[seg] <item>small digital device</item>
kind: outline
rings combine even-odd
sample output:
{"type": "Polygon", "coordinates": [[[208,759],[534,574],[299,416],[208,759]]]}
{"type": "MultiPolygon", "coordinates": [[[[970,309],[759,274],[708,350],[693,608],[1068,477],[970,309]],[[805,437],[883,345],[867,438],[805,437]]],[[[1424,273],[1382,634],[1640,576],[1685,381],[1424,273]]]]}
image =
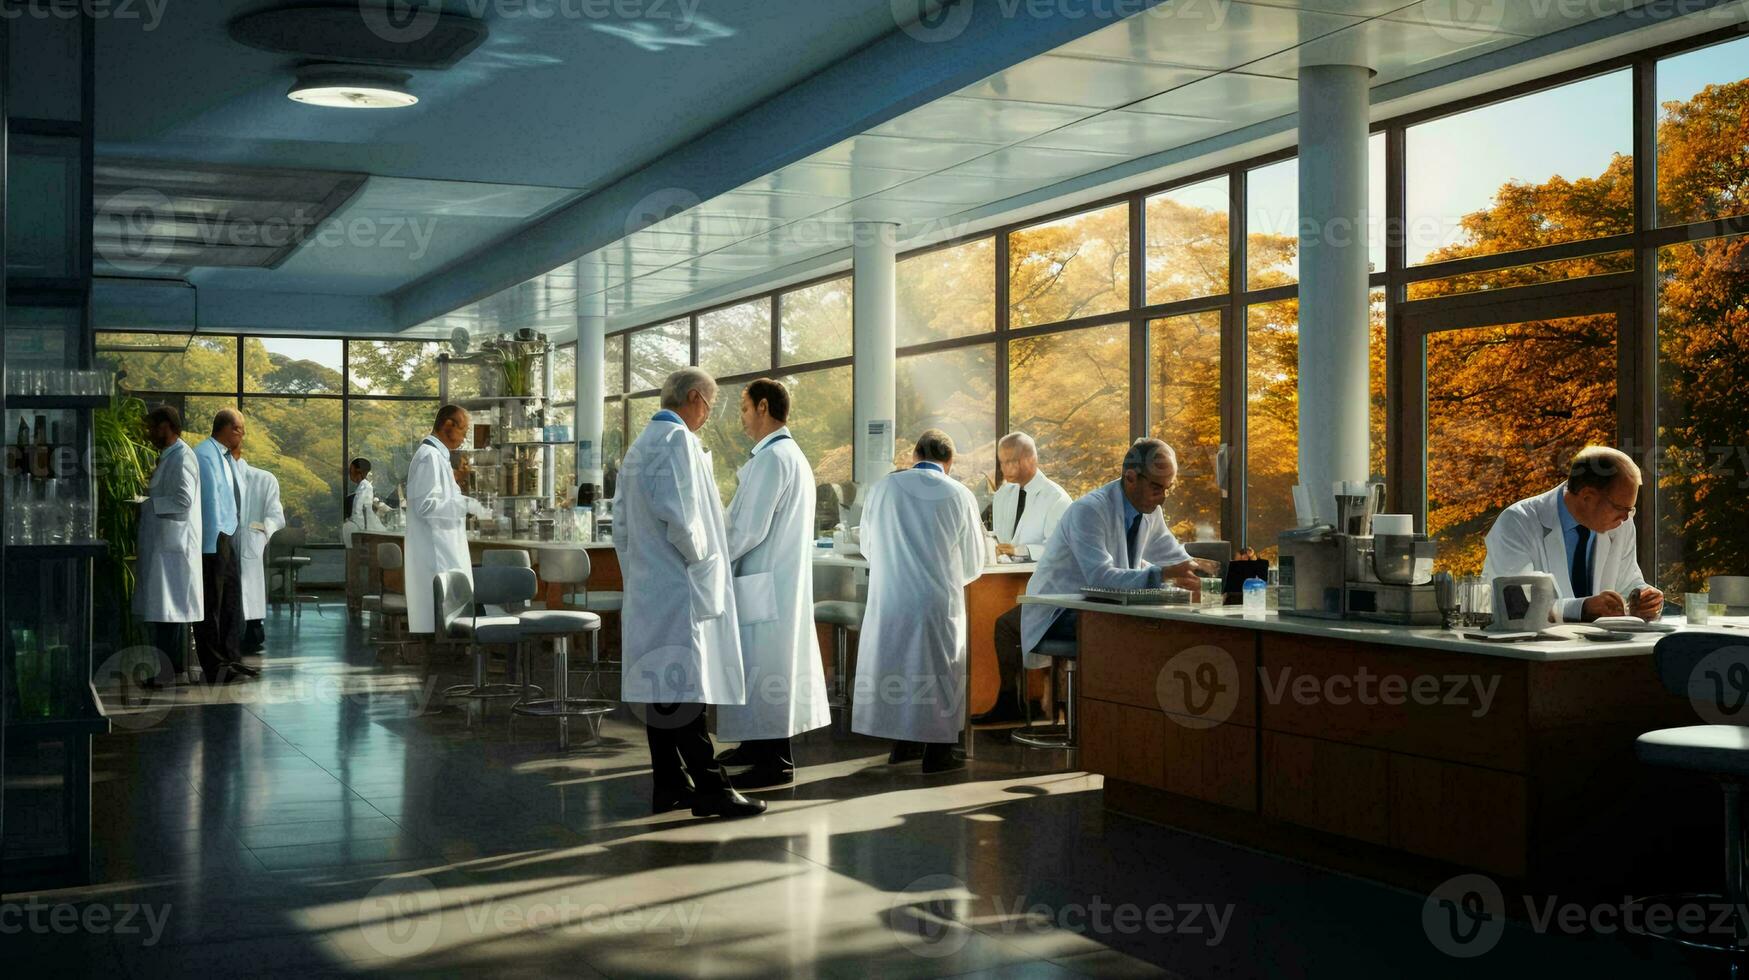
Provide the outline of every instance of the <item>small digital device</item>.
{"type": "Polygon", "coordinates": [[[1228,562],[1222,586],[1226,605],[1240,605],[1242,601],[1244,583],[1251,579],[1260,579],[1267,583],[1269,575],[1269,561],[1260,560],[1233,560],[1228,562]]]}

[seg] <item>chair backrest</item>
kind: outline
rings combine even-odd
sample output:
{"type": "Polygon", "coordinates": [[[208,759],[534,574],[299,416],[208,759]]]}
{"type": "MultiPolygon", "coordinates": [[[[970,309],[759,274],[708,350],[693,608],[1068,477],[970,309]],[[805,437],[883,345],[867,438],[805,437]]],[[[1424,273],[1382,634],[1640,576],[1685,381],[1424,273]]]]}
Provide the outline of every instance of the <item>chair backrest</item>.
{"type": "Polygon", "coordinates": [[[482,551],[482,566],[506,566],[526,568],[531,568],[531,559],[528,551],[519,549],[489,548],[482,551]]]}
{"type": "Polygon", "coordinates": [[[464,617],[472,618],[474,614],[474,596],[467,574],[459,570],[445,570],[434,575],[432,584],[437,637],[446,637],[454,635],[454,624],[464,617]]]}
{"type": "Polygon", "coordinates": [[[266,558],[270,559],[286,557],[294,557],[297,551],[306,544],[307,536],[303,527],[285,527],[273,534],[268,542],[266,558]]]}
{"type": "Polygon", "coordinates": [[[1666,690],[1688,700],[1700,717],[1710,723],[1749,725],[1749,638],[1711,631],[1694,631],[1665,635],[1655,644],[1653,660],[1660,680],[1666,690]]]}
{"type": "Polygon", "coordinates": [[[497,605],[506,605],[531,601],[536,596],[537,584],[535,573],[529,568],[504,565],[486,565],[473,568],[474,581],[472,591],[474,600],[480,604],[497,605]]]}
{"type": "Polygon", "coordinates": [[[586,582],[591,572],[591,563],[587,551],[581,548],[541,548],[538,553],[540,576],[543,581],[556,584],[581,584],[586,582]]]}
{"type": "Polygon", "coordinates": [[[397,544],[384,542],[378,545],[378,564],[380,568],[390,570],[403,568],[403,555],[401,547],[397,544]]]}

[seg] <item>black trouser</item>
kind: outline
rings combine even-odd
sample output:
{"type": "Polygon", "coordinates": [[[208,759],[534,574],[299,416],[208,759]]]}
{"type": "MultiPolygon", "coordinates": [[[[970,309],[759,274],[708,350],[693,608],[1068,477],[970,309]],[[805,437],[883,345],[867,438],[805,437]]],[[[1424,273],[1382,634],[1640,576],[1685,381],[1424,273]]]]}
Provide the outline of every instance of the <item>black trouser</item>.
{"type": "Polygon", "coordinates": [[[793,756],[791,752],[791,739],[787,737],[771,739],[746,740],[739,744],[739,753],[749,763],[760,768],[790,771],[794,769],[793,756]]]}
{"type": "Polygon", "coordinates": [[[209,682],[216,680],[222,665],[239,662],[243,623],[241,596],[240,566],[231,536],[219,533],[215,553],[202,555],[204,620],[196,626],[195,635],[197,652],[204,674],[209,682]]]}
{"type": "Polygon", "coordinates": [[[245,621],[241,642],[241,651],[247,654],[259,652],[264,648],[265,640],[264,621],[259,619],[245,621]]]}
{"type": "Polygon", "coordinates": [[[166,682],[186,670],[185,657],[185,623],[154,623],[146,623],[150,643],[167,662],[170,676],[164,676],[165,660],[160,660],[154,668],[157,672],[156,680],[166,682]]]}
{"type": "Polygon", "coordinates": [[[713,757],[713,747],[706,720],[705,705],[693,703],[647,705],[646,730],[652,762],[654,796],[659,799],[684,794],[691,788],[704,797],[720,793],[729,787],[728,779],[713,757]]]}
{"type": "MultiPolygon", "coordinates": [[[[1026,688],[1022,678],[1022,607],[1018,606],[997,618],[994,630],[994,645],[999,667],[1001,689],[995,711],[1000,711],[1002,697],[1011,697],[1017,709],[1024,712],[1026,688]]],[[[1074,640],[1077,635],[1077,612],[1070,610],[1060,614],[1045,633],[1046,638],[1057,640],[1074,640]]]]}

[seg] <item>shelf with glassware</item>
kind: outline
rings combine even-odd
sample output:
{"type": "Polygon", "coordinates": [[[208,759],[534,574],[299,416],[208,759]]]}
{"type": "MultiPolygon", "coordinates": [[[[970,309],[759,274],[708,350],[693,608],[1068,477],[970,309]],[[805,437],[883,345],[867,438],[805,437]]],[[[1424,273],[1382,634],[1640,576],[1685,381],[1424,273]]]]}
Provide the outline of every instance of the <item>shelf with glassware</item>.
{"type": "MultiPolygon", "coordinates": [[[[439,381],[442,398],[469,410],[473,426],[467,443],[456,453],[458,482],[464,491],[498,512],[498,526],[512,530],[536,527],[550,520],[546,513],[557,504],[553,449],[571,444],[570,425],[555,424],[551,411],[550,374],[553,368],[553,346],[545,336],[528,329],[488,339],[475,352],[439,356],[439,381]]],[[[452,345],[465,353],[471,338],[452,338],[452,345]]]]}

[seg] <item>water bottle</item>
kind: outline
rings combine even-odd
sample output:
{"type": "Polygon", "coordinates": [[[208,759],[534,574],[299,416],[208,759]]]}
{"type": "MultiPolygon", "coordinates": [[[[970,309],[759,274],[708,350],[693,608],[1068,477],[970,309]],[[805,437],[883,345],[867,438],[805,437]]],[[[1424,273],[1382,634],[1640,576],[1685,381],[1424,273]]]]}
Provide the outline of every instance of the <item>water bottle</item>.
{"type": "Polygon", "coordinates": [[[1263,616],[1267,610],[1267,583],[1261,578],[1252,577],[1243,584],[1243,612],[1246,617],[1263,616]]]}

